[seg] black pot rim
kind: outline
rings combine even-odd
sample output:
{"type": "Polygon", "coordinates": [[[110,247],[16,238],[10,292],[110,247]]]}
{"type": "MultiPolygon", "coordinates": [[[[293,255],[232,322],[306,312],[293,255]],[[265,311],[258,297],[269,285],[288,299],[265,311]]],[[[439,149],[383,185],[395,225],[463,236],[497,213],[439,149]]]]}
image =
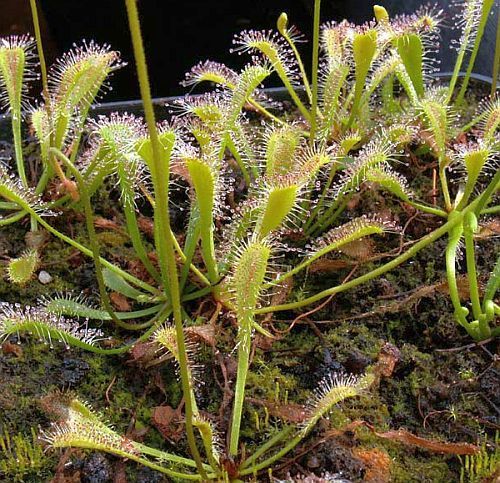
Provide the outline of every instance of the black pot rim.
{"type": "MultiPolygon", "coordinates": [[[[91,106],[90,112],[99,114],[100,111],[104,111],[108,112],[113,109],[126,110],[127,108],[133,110],[140,110],[142,107],[142,100],[138,99],[137,100],[117,101],[105,103],[101,103],[91,106]]],[[[272,87],[262,89],[263,92],[278,100],[283,100],[288,97],[288,90],[284,87],[272,87]]],[[[155,106],[164,106],[172,103],[177,100],[185,98],[188,94],[183,95],[153,98],[153,102],[155,106]]],[[[490,85],[493,83],[492,77],[486,76],[485,75],[472,73],[470,78],[476,81],[490,85]]],[[[450,78],[454,74],[451,72],[441,72],[433,74],[433,77],[437,79],[445,79],[450,78]]],[[[465,72],[460,72],[459,77],[465,77],[465,72]]]]}
{"type": "MultiPolygon", "coordinates": [[[[108,113],[113,110],[124,111],[128,110],[137,112],[142,111],[142,100],[138,99],[133,100],[119,101],[100,103],[95,104],[90,107],[89,114],[97,114],[108,113]]],[[[276,100],[285,100],[289,98],[287,89],[284,87],[269,87],[261,90],[276,100]]],[[[153,103],[157,108],[161,108],[187,96],[190,94],[153,98],[153,103]]],[[[493,82],[491,77],[479,74],[471,73],[471,79],[491,86],[493,82]]],[[[433,77],[437,79],[444,79],[452,77],[452,72],[442,72],[433,74],[433,77]]],[[[0,114],[0,122],[10,118],[10,113],[0,114]]],[[[459,77],[465,76],[465,72],[460,72],[459,77]]],[[[201,94],[192,94],[196,96],[201,94]]],[[[500,90],[500,85],[498,89],[500,90]]]]}

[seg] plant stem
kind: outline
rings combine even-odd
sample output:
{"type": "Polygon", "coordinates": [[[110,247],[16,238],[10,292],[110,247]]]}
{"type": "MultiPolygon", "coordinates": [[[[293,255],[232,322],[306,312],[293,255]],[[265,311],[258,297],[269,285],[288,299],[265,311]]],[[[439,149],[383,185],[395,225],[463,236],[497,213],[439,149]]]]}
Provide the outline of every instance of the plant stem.
{"type": "Polygon", "coordinates": [[[257,111],[273,120],[275,122],[282,125],[287,124],[283,120],[274,115],[257,101],[252,98],[248,98],[248,103],[254,107],[257,111]]]}
{"type": "Polygon", "coordinates": [[[487,111],[484,111],[480,113],[475,117],[467,124],[460,129],[460,133],[465,133],[467,132],[474,127],[481,121],[485,118],[487,117],[488,113],[487,111]]]}
{"type": "Polygon", "coordinates": [[[500,73],[500,13],[497,13],[497,17],[496,38],[495,45],[494,60],[492,72],[492,83],[490,95],[492,98],[495,94],[497,89],[498,78],[500,73]]]}
{"type": "MultiPolygon", "coordinates": [[[[211,283],[199,269],[191,263],[189,262],[188,267],[199,280],[202,283],[207,286],[211,286],[211,283]]],[[[184,253],[173,233],[171,235],[174,245],[174,247],[178,254],[182,262],[186,264],[188,260],[187,256],[184,253]]]]}
{"type": "Polygon", "coordinates": [[[500,213],[500,205],[496,205],[491,207],[483,209],[481,212],[481,214],[495,214],[500,213]]]}
{"type": "Polygon", "coordinates": [[[281,441],[289,435],[294,430],[293,426],[288,426],[276,434],[261,446],[248,458],[241,465],[240,469],[244,469],[254,464],[257,459],[264,454],[270,449],[281,441]]]}
{"type": "Polygon", "coordinates": [[[244,179],[247,186],[250,186],[251,182],[251,179],[246,166],[236,147],[229,134],[226,134],[226,140],[225,144],[233,156],[241,171],[244,179]]]}
{"type": "Polygon", "coordinates": [[[461,305],[460,296],[457,284],[456,275],[456,256],[462,234],[463,234],[463,217],[460,217],[460,212],[453,212],[450,218],[453,219],[461,219],[449,232],[449,239],[445,254],[447,280],[448,282],[448,289],[454,310],[455,319],[468,333],[472,338],[477,339],[477,335],[475,330],[471,326],[467,320],[468,310],[461,305]]]}
{"type": "Polygon", "coordinates": [[[21,211],[17,213],[8,217],[0,219],[0,226],[6,226],[10,224],[14,223],[22,219],[23,217],[27,215],[27,211],[21,211]]]}
{"type": "MultiPolygon", "coordinates": [[[[481,17],[477,29],[475,41],[468,63],[468,67],[459,92],[455,101],[457,105],[461,105],[465,95],[475,61],[484,32],[487,21],[495,0],[483,0],[482,5],[481,17]]],[[[495,59],[496,62],[499,59],[495,59]]]]}
{"type": "Polygon", "coordinates": [[[95,270],[102,304],[115,324],[119,327],[126,329],[135,328],[133,324],[126,323],[117,317],[111,304],[104,279],[100,255],[100,251],[94,224],[94,217],[90,197],[83,178],[81,174],[67,157],[60,151],[56,148],[50,148],[50,152],[64,162],[67,168],[73,175],[77,182],[80,195],[84,208],[87,230],[95,266],[95,270]]]}
{"type": "Polygon", "coordinates": [[[117,355],[125,353],[128,351],[138,343],[147,341],[160,324],[166,319],[171,311],[169,305],[165,304],[162,309],[159,310],[155,316],[151,318],[148,322],[150,326],[141,336],[129,343],[119,347],[108,349],[93,345],[84,343],[78,339],[72,341],[71,345],[80,348],[89,352],[101,355],[117,355]]]}
{"type": "Polygon", "coordinates": [[[182,386],[185,406],[186,432],[189,446],[202,480],[206,480],[207,476],[197,447],[193,427],[193,405],[184,335],[178,276],[171,230],[168,206],[169,200],[169,159],[162,157],[163,150],[159,140],[156,128],[155,116],[150,92],[149,81],[136,0],[125,0],[137,71],[145,115],[152,146],[153,158],[152,172],[156,203],[155,220],[158,225],[159,241],[158,251],[163,282],[165,286],[169,286],[175,326],[182,386]]]}
{"type": "MultiPolygon", "coordinates": [[[[47,69],[41,33],[37,4],[37,0],[30,0],[30,4],[34,29],[41,74],[42,86],[42,92],[49,122],[52,126],[51,100],[49,90],[47,69]]],[[[44,168],[42,175],[37,184],[35,192],[40,195],[45,189],[48,182],[53,175],[52,164],[56,162],[49,157],[49,161],[45,160],[48,164],[44,168]]],[[[52,143],[54,136],[53,130],[51,128],[50,141],[49,145],[52,146],[52,143]]],[[[33,217],[31,220],[32,229],[36,229],[36,222],[33,217]]]]}
{"type": "Polygon", "coordinates": [[[346,291],[359,285],[367,282],[395,268],[404,262],[412,258],[421,250],[447,233],[454,227],[463,221],[466,213],[480,209],[495,189],[500,181],[500,169],[483,193],[460,212],[457,216],[450,220],[434,231],[422,238],[404,253],[378,268],[368,273],[354,279],[344,284],[327,289],[303,300],[286,304],[264,307],[254,311],[255,314],[261,314],[274,312],[278,311],[293,310],[309,305],[331,295],[346,291]]]}
{"type": "Polygon", "coordinates": [[[312,100],[310,126],[310,136],[309,141],[311,145],[314,145],[317,127],[318,109],[318,75],[319,53],[319,42],[320,20],[320,14],[321,0],[314,0],[314,13],[313,36],[312,67],[312,100]]]}
{"type": "Polygon", "coordinates": [[[21,126],[21,113],[16,110],[12,112],[12,119],[11,119],[13,135],[14,143],[14,147],[16,162],[18,173],[23,185],[28,188],[28,184],[24,164],[22,145],[21,126]]]}
{"type": "Polygon", "coordinates": [[[474,318],[478,320],[482,313],[477,277],[474,241],[474,234],[472,226],[469,220],[470,216],[475,218],[475,214],[470,214],[465,218],[464,227],[464,234],[466,257],[467,274],[469,283],[469,289],[474,318]]]}
{"type": "Polygon", "coordinates": [[[335,160],[330,168],[328,180],[323,188],[322,193],[308,219],[303,227],[303,230],[307,230],[322,208],[326,197],[333,181],[335,175],[337,171],[338,162],[335,160]]]}
{"type": "MultiPolygon", "coordinates": [[[[465,54],[467,50],[469,39],[473,29],[473,21],[466,21],[465,29],[461,38],[461,43],[450,82],[449,84],[447,97],[446,100],[446,104],[450,104],[451,99],[453,95],[456,83],[458,78],[465,54]]],[[[462,7],[467,9],[467,6],[462,7]]]]}
{"type": "Polygon", "coordinates": [[[136,218],[134,203],[125,202],[123,207],[124,209],[127,231],[130,237],[134,250],[149,274],[154,278],[156,282],[161,283],[161,277],[149,258],[146,250],[144,246],[137,222],[137,216],[136,218]]]}
{"type": "Polygon", "coordinates": [[[407,201],[407,203],[416,208],[424,212],[438,216],[443,218],[447,218],[448,217],[448,213],[438,208],[427,205],[422,203],[411,201],[407,201]]]}
{"type": "Polygon", "coordinates": [[[441,185],[443,195],[446,209],[449,213],[452,209],[451,199],[448,186],[446,174],[446,167],[443,163],[442,157],[439,160],[439,174],[441,185]]]}
{"type": "Polygon", "coordinates": [[[262,462],[248,468],[243,469],[239,474],[239,476],[243,476],[250,475],[256,473],[261,470],[269,467],[276,461],[293,449],[303,438],[306,435],[300,433],[294,437],[286,446],[276,453],[262,462]]]}
{"type": "Polygon", "coordinates": [[[312,104],[312,94],[311,89],[301,56],[293,40],[290,36],[286,27],[280,32],[287,42],[292,50],[301,74],[302,80],[310,103],[312,104]]]}
{"type": "Polygon", "coordinates": [[[43,93],[43,96],[46,103],[49,98],[49,94],[48,81],[47,70],[43,46],[38,13],[37,4],[37,0],[30,0],[30,4],[35,36],[37,47],[37,52],[39,60],[43,93]]]}
{"type": "Polygon", "coordinates": [[[238,319],[239,329],[238,340],[238,361],[236,381],[234,392],[234,400],[231,429],[230,434],[229,452],[231,456],[236,456],[238,452],[239,437],[243,405],[244,401],[246,380],[248,372],[251,346],[251,340],[253,324],[253,317],[250,311],[246,313],[238,319]]]}

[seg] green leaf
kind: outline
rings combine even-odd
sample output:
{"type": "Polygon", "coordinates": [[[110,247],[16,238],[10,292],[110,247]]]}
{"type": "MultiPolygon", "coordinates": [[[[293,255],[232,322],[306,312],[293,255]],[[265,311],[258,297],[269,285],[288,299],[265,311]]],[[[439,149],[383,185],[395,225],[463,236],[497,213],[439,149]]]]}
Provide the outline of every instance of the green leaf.
{"type": "Polygon", "coordinates": [[[270,247],[266,242],[262,241],[256,242],[250,240],[247,244],[240,248],[238,257],[235,262],[233,274],[231,278],[230,285],[233,292],[235,309],[239,315],[244,316],[251,313],[253,309],[257,306],[267,270],[267,266],[271,251],[270,247]]]}
{"type": "Polygon", "coordinates": [[[397,48],[406,70],[412,82],[416,92],[419,97],[423,96],[424,92],[423,65],[423,53],[424,51],[422,41],[419,35],[415,34],[407,34],[397,39],[397,48]]]}
{"type": "Polygon", "coordinates": [[[40,155],[43,162],[47,164],[49,159],[50,137],[51,131],[50,120],[46,108],[43,106],[33,110],[31,114],[31,123],[40,146],[40,155]]]}
{"type": "Polygon", "coordinates": [[[213,238],[213,213],[215,198],[216,179],[212,169],[207,163],[200,159],[196,158],[190,158],[185,160],[196,194],[198,203],[199,219],[203,258],[208,271],[210,281],[215,284],[218,280],[218,272],[215,259],[215,250],[213,238]]]}
{"type": "Polygon", "coordinates": [[[340,61],[332,62],[322,84],[321,95],[323,117],[321,118],[320,131],[322,139],[328,139],[337,117],[342,90],[346,82],[350,70],[348,65],[340,61]]]}
{"type": "MultiPolygon", "coordinates": [[[[71,317],[78,317],[87,319],[102,320],[112,320],[110,314],[105,310],[101,310],[90,306],[77,298],[73,300],[69,295],[64,296],[56,296],[49,298],[40,300],[46,312],[57,315],[63,315],[71,317]]],[[[136,319],[147,316],[153,315],[159,311],[163,305],[159,304],[148,308],[136,311],[124,312],[115,312],[115,315],[122,320],[136,319]]]]}
{"type": "Polygon", "coordinates": [[[149,296],[144,293],[133,287],[119,275],[112,271],[104,267],[103,272],[104,282],[108,288],[125,296],[129,298],[143,302],[146,301],[149,296]]]}
{"type": "Polygon", "coordinates": [[[27,88],[25,83],[30,62],[33,56],[32,52],[34,45],[33,40],[27,36],[9,36],[1,39],[0,50],[0,87],[6,93],[6,97],[1,99],[3,106],[11,110],[13,116],[19,118],[21,113],[22,101],[22,97],[27,88]]]}
{"type": "Polygon", "coordinates": [[[233,129],[239,115],[248,99],[265,79],[271,74],[270,68],[264,65],[256,64],[246,66],[240,75],[233,91],[231,100],[226,119],[225,120],[229,129],[233,129]]]}
{"type": "Polygon", "coordinates": [[[432,134],[435,145],[435,150],[440,157],[445,156],[446,148],[448,125],[448,108],[444,101],[438,97],[431,94],[428,98],[420,101],[419,106],[425,120],[432,134]]]}
{"type": "Polygon", "coordinates": [[[264,238],[273,231],[280,227],[293,208],[297,200],[298,186],[294,185],[289,186],[270,188],[266,198],[265,207],[262,215],[258,223],[256,230],[260,238],[264,238]]]}
{"type": "Polygon", "coordinates": [[[53,87],[52,111],[54,116],[54,146],[61,149],[67,137],[71,132],[72,121],[86,112],[102,88],[105,80],[112,71],[120,67],[118,52],[109,50],[108,46],[100,47],[92,41],[75,48],[58,59],[51,72],[50,82],[53,87]]]}
{"type": "MultiPolygon", "coordinates": [[[[151,140],[149,138],[138,141],[135,148],[137,153],[142,157],[147,164],[154,177],[154,172],[153,153],[152,149],[151,140]]],[[[166,129],[159,132],[159,139],[160,143],[164,150],[163,154],[166,158],[170,158],[176,139],[176,132],[172,129],[166,129]]]]}
{"type": "Polygon", "coordinates": [[[67,346],[73,346],[88,349],[98,341],[104,338],[101,330],[88,327],[86,324],[81,324],[58,315],[54,315],[49,313],[43,309],[36,307],[21,307],[17,304],[12,304],[3,303],[0,307],[0,342],[12,335],[18,335],[21,333],[27,333],[35,335],[38,339],[52,345],[53,341],[61,342],[67,346]]]}
{"type": "Polygon", "coordinates": [[[349,375],[342,373],[335,373],[322,379],[308,405],[308,416],[302,425],[302,429],[304,436],[313,428],[320,418],[327,414],[335,405],[348,398],[358,396],[372,384],[374,380],[374,374],[366,374],[360,377],[349,375]]]}
{"type": "Polygon", "coordinates": [[[366,83],[366,79],[377,50],[377,30],[371,29],[363,33],[356,33],[352,42],[353,56],[355,64],[355,82],[353,103],[351,109],[351,115],[348,122],[348,126],[350,126],[357,115],[362,95],[366,83]]]}
{"type": "Polygon", "coordinates": [[[365,176],[367,181],[379,184],[379,185],[397,196],[404,201],[408,201],[410,196],[408,184],[405,178],[392,170],[389,165],[381,165],[381,166],[368,170],[365,176]]]}

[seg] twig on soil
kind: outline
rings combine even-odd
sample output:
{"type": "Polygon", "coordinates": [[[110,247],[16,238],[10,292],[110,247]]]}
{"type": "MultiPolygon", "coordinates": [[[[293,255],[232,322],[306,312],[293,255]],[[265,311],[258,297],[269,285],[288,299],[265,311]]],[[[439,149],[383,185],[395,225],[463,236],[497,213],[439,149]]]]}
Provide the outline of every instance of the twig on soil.
{"type": "Polygon", "coordinates": [[[112,404],[111,403],[109,396],[109,393],[112,387],[115,383],[117,378],[116,374],[115,374],[107,388],[105,392],[105,398],[108,404],[112,404]]]}
{"type": "Polygon", "coordinates": [[[476,342],[453,348],[443,349],[435,349],[435,352],[440,352],[444,353],[449,352],[459,352],[465,350],[466,350],[484,345],[492,341],[493,339],[494,338],[490,338],[482,341],[476,342]]]}

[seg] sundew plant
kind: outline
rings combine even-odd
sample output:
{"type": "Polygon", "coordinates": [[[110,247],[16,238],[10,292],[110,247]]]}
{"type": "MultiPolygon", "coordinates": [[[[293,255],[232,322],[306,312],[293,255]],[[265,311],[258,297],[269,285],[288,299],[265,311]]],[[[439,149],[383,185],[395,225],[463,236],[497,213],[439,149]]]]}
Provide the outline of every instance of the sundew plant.
{"type": "MultiPolygon", "coordinates": [[[[447,237],[446,262],[449,291],[457,323],[476,341],[499,335],[498,318],[500,307],[494,302],[500,279],[500,259],[491,262],[491,276],[481,291],[473,242],[482,218],[497,212],[498,172],[500,104],[495,87],[468,124],[463,123],[469,79],[493,0],[465,0],[458,24],[462,32],[454,72],[449,81],[435,81],[432,55],[438,44],[442,12],[431,8],[392,18],[383,7],[374,6],[375,20],[360,26],[343,21],[320,24],[320,0],[315,0],[311,77],[299,54],[302,38],[283,13],[278,19],[276,32],[246,30],[234,38],[234,51],[250,59],[240,72],[210,60],[197,65],[185,76],[186,87],[206,82],[216,86],[212,92],[184,97],[172,106],[172,120],[156,123],[136,2],[125,0],[146,119],[119,113],[88,120],[90,106],[106,87],[110,73],[123,65],[117,52],[89,41],[73,49],[47,71],[40,38],[35,0],[31,0],[36,37],[9,37],[0,41],[0,77],[5,107],[10,110],[15,150],[15,163],[0,166],[2,226],[29,217],[31,231],[46,230],[93,260],[100,298],[98,306],[65,293],[44,297],[37,308],[2,303],[0,319],[1,339],[28,333],[47,341],[111,356],[128,352],[137,342],[148,342],[154,358],[173,361],[180,380],[184,402],[185,430],[191,456],[182,456],[144,445],[119,434],[74,395],[60,395],[52,404],[58,422],[42,436],[53,448],[76,447],[105,451],[143,464],[180,481],[241,481],[266,469],[293,449],[336,404],[369,390],[374,377],[369,369],[365,375],[332,374],[320,382],[309,402],[301,425],[285,424],[253,452],[243,451],[240,431],[245,405],[245,389],[255,335],[274,337],[266,323],[272,313],[298,310],[376,278],[407,261],[440,238],[447,237]],[[387,215],[369,212],[346,221],[346,206],[368,185],[378,187],[396,202],[443,220],[436,229],[406,248],[396,257],[355,278],[299,300],[287,301],[286,283],[317,260],[367,237],[396,237],[402,231],[387,215]],[[237,367],[228,435],[221,434],[208,413],[198,408],[197,389],[201,382],[192,330],[197,325],[196,308],[208,298],[216,304],[215,319],[234,320],[237,367]],[[102,257],[95,226],[93,198],[109,179],[118,186],[127,235],[148,276],[140,278],[102,257]],[[402,155],[409,146],[417,146],[435,166],[438,194],[433,205],[423,202],[411,181],[399,173],[402,155]],[[51,222],[61,207],[84,212],[88,239],[87,247],[55,228],[51,222]],[[42,171],[36,180],[26,174],[21,144],[21,120],[25,118],[39,142],[42,171]],[[171,194],[177,182],[188,186],[189,218],[183,239],[173,232],[170,218],[171,194]],[[283,117],[261,87],[270,76],[279,77],[296,111],[283,117]],[[138,220],[140,196],[154,214],[153,232],[155,257],[151,257],[138,220]],[[28,108],[25,94],[27,82],[33,77],[35,49],[38,53],[43,89],[41,102],[28,108]],[[134,343],[109,349],[104,345],[107,329],[139,333],[134,343]],[[470,303],[462,302],[457,283],[457,264],[464,246],[470,303]],[[116,312],[110,300],[111,290],[127,298],[135,310],[116,312]],[[56,200],[45,195],[50,182],[59,188],[56,200]],[[93,321],[106,321],[101,329],[94,328],[93,321]]],[[[27,283],[40,262],[40,248],[32,247],[8,264],[11,283],[27,283]]]]}

